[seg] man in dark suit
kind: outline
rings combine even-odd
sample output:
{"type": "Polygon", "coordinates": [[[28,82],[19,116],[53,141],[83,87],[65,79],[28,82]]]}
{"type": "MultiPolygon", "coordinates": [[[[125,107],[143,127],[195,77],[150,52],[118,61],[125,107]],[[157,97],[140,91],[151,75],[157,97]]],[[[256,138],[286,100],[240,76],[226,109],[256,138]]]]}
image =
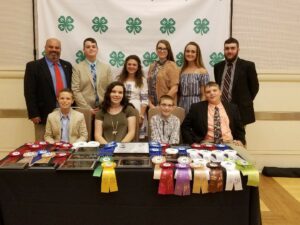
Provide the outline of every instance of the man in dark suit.
{"type": "Polygon", "coordinates": [[[219,118],[220,136],[221,142],[227,143],[231,143],[235,145],[242,146],[245,144],[245,132],[243,124],[242,124],[237,106],[233,104],[221,101],[221,91],[219,85],[214,82],[209,82],[205,87],[204,92],[207,100],[197,103],[192,104],[189,112],[186,116],[182,124],[181,129],[182,134],[183,142],[188,144],[206,142],[210,142],[215,143],[215,139],[216,137],[215,132],[216,130],[215,111],[218,110],[219,118]]]}
{"type": "Polygon", "coordinates": [[[50,113],[58,106],[56,97],[59,90],[56,89],[71,87],[72,65],[68,62],[60,59],[61,49],[61,45],[60,41],[54,38],[51,38],[46,41],[45,48],[45,57],[36,61],[27,62],[24,79],[24,93],[29,119],[34,123],[35,129],[35,137],[36,141],[44,139],[45,125],[49,113],[50,113]]]}
{"type": "Polygon", "coordinates": [[[225,41],[224,46],[224,51],[225,61],[217,63],[214,67],[214,75],[216,83],[220,85],[222,93],[222,99],[223,101],[235,103],[238,107],[241,115],[242,121],[244,125],[255,122],[255,117],[253,105],[253,101],[259,89],[259,84],[254,62],[252,62],[241,59],[238,57],[239,47],[239,43],[235,38],[230,38],[225,41]]]}

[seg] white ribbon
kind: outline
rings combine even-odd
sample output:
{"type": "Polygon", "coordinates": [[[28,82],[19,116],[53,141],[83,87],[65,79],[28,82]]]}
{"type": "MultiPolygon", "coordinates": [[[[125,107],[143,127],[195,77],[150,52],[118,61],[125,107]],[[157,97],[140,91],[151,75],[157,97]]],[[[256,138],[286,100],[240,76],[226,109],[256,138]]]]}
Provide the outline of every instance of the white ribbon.
{"type": "Polygon", "coordinates": [[[226,170],[226,181],[225,190],[228,191],[232,191],[233,189],[236,191],[243,190],[242,185],[241,177],[240,175],[240,171],[236,170],[235,167],[235,163],[230,161],[223,161],[225,162],[221,162],[221,166],[225,168],[226,170]]]}

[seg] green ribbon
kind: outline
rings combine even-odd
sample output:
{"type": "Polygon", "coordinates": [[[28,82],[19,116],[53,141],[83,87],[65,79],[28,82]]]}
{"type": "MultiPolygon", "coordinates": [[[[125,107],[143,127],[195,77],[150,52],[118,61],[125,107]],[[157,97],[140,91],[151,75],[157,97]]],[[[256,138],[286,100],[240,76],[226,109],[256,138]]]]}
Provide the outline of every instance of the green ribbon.
{"type": "Polygon", "coordinates": [[[259,183],[259,173],[257,169],[250,163],[246,161],[242,160],[237,160],[236,163],[236,169],[240,170],[242,172],[243,176],[248,176],[247,186],[251,186],[258,187],[259,183]]]}

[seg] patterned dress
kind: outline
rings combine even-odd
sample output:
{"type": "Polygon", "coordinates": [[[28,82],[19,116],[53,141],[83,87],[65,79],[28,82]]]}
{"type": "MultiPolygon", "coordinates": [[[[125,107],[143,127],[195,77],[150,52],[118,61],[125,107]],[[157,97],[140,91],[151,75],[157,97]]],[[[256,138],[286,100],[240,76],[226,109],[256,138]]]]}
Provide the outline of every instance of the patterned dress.
{"type": "Polygon", "coordinates": [[[182,73],[180,77],[180,84],[179,91],[180,89],[179,98],[179,102],[178,106],[179,106],[185,109],[186,114],[189,112],[190,106],[194,103],[200,102],[201,95],[200,88],[208,83],[210,79],[208,74],[190,73],[182,73]]]}
{"type": "MultiPolygon", "coordinates": [[[[134,106],[140,113],[141,108],[141,104],[148,105],[148,87],[146,79],[144,77],[143,81],[143,85],[140,89],[140,87],[136,87],[136,85],[135,81],[125,81],[124,83],[126,90],[126,95],[128,98],[130,103],[134,105],[134,106]]],[[[142,139],[145,138],[145,137],[147,133],[147,123],[146,114],[145,112],[144,119],[142,126],[140,128],[140,133],[139,137],[142,139]]]]}

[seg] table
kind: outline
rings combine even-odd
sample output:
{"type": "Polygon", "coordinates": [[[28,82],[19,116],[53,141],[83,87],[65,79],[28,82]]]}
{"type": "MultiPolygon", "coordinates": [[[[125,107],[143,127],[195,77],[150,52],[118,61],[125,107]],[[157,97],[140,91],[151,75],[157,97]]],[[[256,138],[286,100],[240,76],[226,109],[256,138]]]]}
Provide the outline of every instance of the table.
{"type": "Polygon", "coordinates": [[[245,186],[246,179],[243,180],[244,191],[235,191],[205,194],[205,195],[194,194],[185,197],[173,196],[163,196],[157,194],[158,186],[158,181],[152,180],[153,173],[152,169],[116,169],[119,191],[114,193],[105,194],[100,192],[100,179],[92,176],[92,171],[66,171],[32,170],[0,170],[0,224],[5,225],[99,225],[199,225],[261,225],[261,220],[258,188],[245,186]]]}

